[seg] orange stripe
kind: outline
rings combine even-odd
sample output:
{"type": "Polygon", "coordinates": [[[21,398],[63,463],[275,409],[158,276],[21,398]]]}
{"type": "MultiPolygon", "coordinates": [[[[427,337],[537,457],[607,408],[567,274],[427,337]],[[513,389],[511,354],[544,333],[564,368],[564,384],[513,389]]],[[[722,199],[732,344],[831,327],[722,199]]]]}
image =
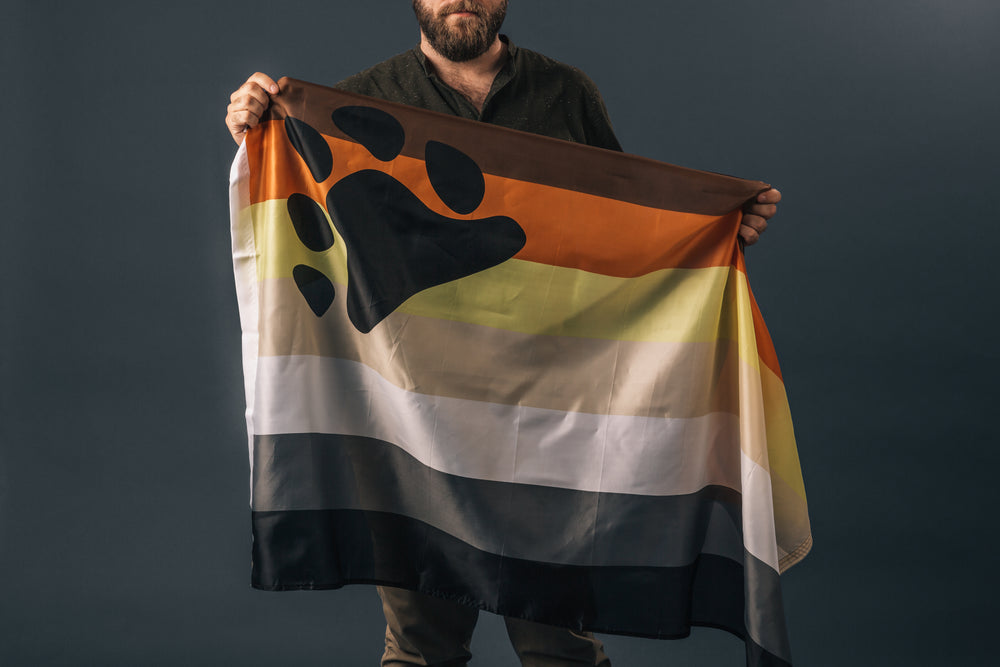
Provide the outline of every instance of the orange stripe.
{"type": "Polygon", "coordinates": [[[783,379],[774,347],[767,328],[752,292],[751,290],[749,293],[754,324],[754,329],[756,338],[758,355],[762,364],[766,365],[783,383],[783,379]]]}
{"type": "MultiPolygon", "coordinates": [[[[761,363],[771,370],[783,384],[783,380],[774,346],[763,318],[748,281],[747,285],[756,341],[757,352],[761,363]]],[[[743,251],[738,249],[735,263],[737,270],[746,274],[745,257],[743,251]]]]}
{"type": "Polygon", "coordinates": [[[721,216],[685,213],[649,207],[558,188],[486,174],[486,195],[482,204],[470,215],[455,215],[435,194],[426,175],[423,161],[401,155],[388,164],[375,159],[359,144],[326,136],[335,156],[332,177],[318,185],[288,141],[281,121],[266,122],[263,132],[251,132],[247,138],[251,168],[250,191],[252,203],[285,198],[298,191],[325,205],[325,194],[336,181],[363,168],[387,172],[411,189],[431,210],[458,219],[505,215],[514,218],[526,232],[527,242],[516,258],[524,260],[621,277],[632,277],[667,268],[701,268],[731,265],[740,216],[738,211],[721,216]],[[258,164],[263,154],[275,155],[274,161],[258,164]]]}

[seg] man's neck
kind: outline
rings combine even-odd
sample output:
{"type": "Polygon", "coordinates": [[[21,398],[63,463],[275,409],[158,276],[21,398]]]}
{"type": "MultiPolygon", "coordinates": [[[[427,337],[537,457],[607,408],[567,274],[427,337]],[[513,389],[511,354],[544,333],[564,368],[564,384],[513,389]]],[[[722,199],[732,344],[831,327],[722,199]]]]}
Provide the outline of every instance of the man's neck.
{"type": "Polygon", "coordinates": [[[480,56],[469,61],[457,62],[448,59],[434,49],[423,34],[421,34],[420,48],[437,75],[444,83],[458,91],[464,96],[481,112],[494,79],[503,66],[508,56],[507,43],[497,38],[487,51],[480,56]]]}

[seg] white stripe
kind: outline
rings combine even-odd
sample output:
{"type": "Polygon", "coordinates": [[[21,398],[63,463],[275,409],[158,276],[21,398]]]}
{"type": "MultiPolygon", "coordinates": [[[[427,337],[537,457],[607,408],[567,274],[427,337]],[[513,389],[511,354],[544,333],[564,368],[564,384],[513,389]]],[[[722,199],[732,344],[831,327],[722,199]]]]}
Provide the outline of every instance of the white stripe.
{"type": "Polygon", "coordinates": [[[724,485],[742,493],[744,505],[744,540],[749,552],[777,569],[769,473],[740,451],[741,424],[736,416],[722,412],[691,418],[657,418],[579,413],[497,404],[413,393],[395,386],[362,363],[314,356],[260,357],[257,367],[257,408],[253,416],[256,434],[323,433],[371,437],[397,445],[428,467],[454,475],[503,482],[533,484],[589,491],[652,495],[677,495],[693,493],[707,485],[724,485]]]}
{"type": "Polygon", "coordinates": [[[232,248],[238,304],[242,333],[242,346],[250,461],[252,475],[253,420],[259,338],[259,284],[257,278],[257,253],[250,215],[249,166],[245,140],[240,146],[231,165],[230,178],[230,209],[232,248]]]}

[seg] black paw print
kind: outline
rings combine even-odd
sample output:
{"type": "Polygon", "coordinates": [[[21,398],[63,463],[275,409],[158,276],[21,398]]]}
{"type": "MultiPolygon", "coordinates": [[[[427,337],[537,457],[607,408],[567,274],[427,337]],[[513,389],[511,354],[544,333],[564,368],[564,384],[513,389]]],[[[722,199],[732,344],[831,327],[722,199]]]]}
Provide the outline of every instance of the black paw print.
{"type": "MultiPolygon", "coordinates": [[[[401,182],[379,170],[360,170],[337,181],[326,194],[326,210],[347,247],[347,313],[356,330],[366,334],[407,299],[418,292],[493,267],[514,256],[525,244],[524,230],[512,219],[503,215],[467,220],[449,218],[431,210],[401,182]]],[[[469,157],[450,145],[429,140],[423,151],[429,182],[442,201],[457,214],[470,214],[482,203],[486,183],[479,166],[469,157]]],[[[339,129],[365,147],[378,160],[389,162],[399,156],[405,141],[405,130],[394,116],[373,107],[349,106],[336,109],[331,117],[339,129]]],[[[300,242],[312,251],[325,251],[336,242],[320,204],[303,194],[294,194],[288,198],[288,211],[300,242]]],[[[333,158],[329,146],[318,131],[301,121],[288,116],[284,126],[292,146],[304,160],[317,184],[332,174],[333,158]]],[[[293,280],[317,318],[325,313],[337,295],[331,279],[311,266],[299,265],[293,268],[293,280]]]]}

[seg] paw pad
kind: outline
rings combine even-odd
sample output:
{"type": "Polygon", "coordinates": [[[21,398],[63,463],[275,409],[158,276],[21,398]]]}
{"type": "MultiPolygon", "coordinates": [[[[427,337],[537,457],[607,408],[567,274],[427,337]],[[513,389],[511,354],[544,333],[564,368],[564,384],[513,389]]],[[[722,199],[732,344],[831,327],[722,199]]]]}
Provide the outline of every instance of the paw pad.
{"type": "Polygon", "coordinates": [[[332,172],[333,163],[332,154],[328,145],[320,133],[309,125],[297,119],[287,116],[284,123],[286,133],[291,144],[309,168],[314,180],[319,183],[327,179],[332,172]]]}
{"type": "Polygon", "coordinates": [[[331,115],[333,121],[339,129],[362,145],[377,159],[387,162],[398,156],[405,142],[405,132],[398,120],[389,114],[373,107],[355,106],[347,106],[336,109],[331,115]]]}
{"type": "Polygon", "coordinates": [[[287,199],[287,209],[297,235],[302,244],[312,251],[321,252],[329,249],[334,245],[335,239],[322,207],[311,198],[304,194],[294,193],[287,199]]]}
{"type": "Polygon", "coordinates": [[[335,287],[328,277],[321,272],[309,266],[300,264],[293,268],[293,280],[312,311],[318,317],[322,316],[328,309],[335,297],[335,287]]]}
{"type": "Polygon", "coordinates": [[[485,181],[482,173],[474,161],[462,152],[446,144],[435,141],[428,141],[425,150],[425,162],[429,179],[435,191],[446,205],[458,214],[467,214],[473,212],[481,203],[485,193],[485,181]]]}

